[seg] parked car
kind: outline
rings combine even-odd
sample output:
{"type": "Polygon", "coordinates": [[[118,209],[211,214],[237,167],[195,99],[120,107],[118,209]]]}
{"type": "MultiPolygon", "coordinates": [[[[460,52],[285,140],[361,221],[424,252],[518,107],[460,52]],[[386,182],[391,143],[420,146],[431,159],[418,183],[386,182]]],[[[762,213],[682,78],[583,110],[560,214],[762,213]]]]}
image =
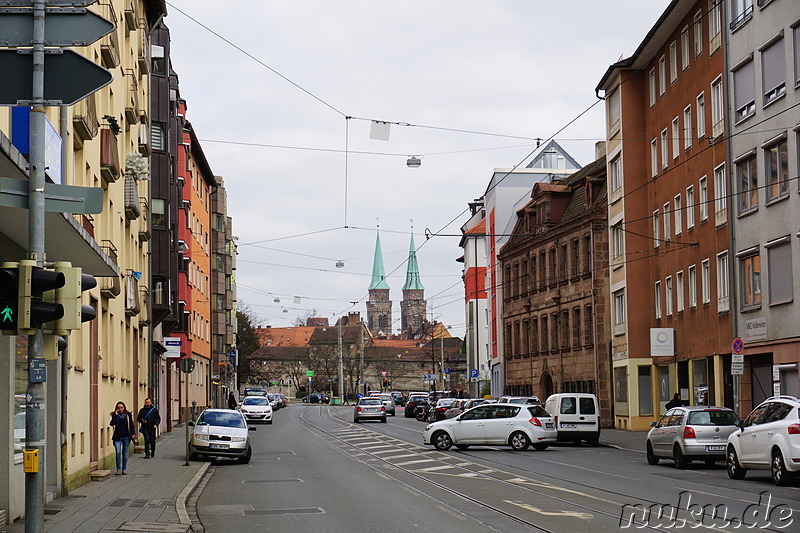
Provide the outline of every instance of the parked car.
{"type": "Polygon", "coordinates": [[[404,406],[406,402],[405,398],[401,392],[391,392],[390,394],[394,400],[396,406],[404,406]]]}
{"type": "Polygon", "coordinates": [[[656,422],[651,423],[651,427],[646,440],[646,451],[648,464],[657,465],[661,458],[672,458],[676,468],[683,468],[692,460],[703,460],[709,466],[720,460],[724,460],[728,436],[737,429],[736,423],[739,419],[735,412],[728,408],[723,407],[687,406],[671,409],[656,422]]]}
{"type": "Polygon", "coordinates": [[[447,411],[452,403],[458,401],[456,398],[442,398],[431,404],[427,412],[427,416],[426,421],[433,422],[444,420],[446,411],[447,411]]]}
{"type": "Polygon", "coordinates": [[[206,409],[200,416],[196,423],[188,422],[193,428],[189,444],[189,452],[191,460],[196,460],[201,457],[221,457],[237,459],[241,463],[245,464],[249,462],[252,456],[252,452],[249,431],[256,431],[255,427],[249,426],[243,414],[239,411],[226,409],[206,409]]]}
{"type": "Polygon", "coordinates": [[[778,486],[787,485],[800,471],[800,399],[790,396],[776,396],[767,399],[756,407],[743,421],[737,422],[738,429],[728,436],[726,452],[727,471],[731,479],[743,479],[749,469],[770,471],[773,482],[778,486]]]}
{"type": "Polygon", "coordinates": [[[387,414],[385,404],[380,398],[370,397],[360,398],[354,408],[354,423],[359,423],[363,420],[368,419],[375,419],[379,420],[383,423],[387,423],[387,414]]]}
{"type": "Polygon", "coordinates": [[[432,445],[437,449],[444,451],[454,445],[463,451],[472,445],[508,445],[518,451],[526,450],[531,444],[537,450],[544,450],[551,444],[555,443],[557,434],[553,420],[542,406],[494,403],[478,406],[466,411],[455,418],[432,423],[426,426],[423,435],[423,444],[432,445]]]}
{"type": "Polygon", "coordinates": [[[386,414],[390,414],[392,416],[396,416],[396,411],[394,398],[388,393],[378,394],[370,397],[380,399],[383,403],[386,408],[386,414]]]}
{"type": "Polygon", "coordinates": [[[268,398],[257,396],[244,397],[240,409],[240,410],[248,421],[262,421],[272,425],[273,409],[268,398]]]}
{"type": "Polygon", "coordinates": [[[262,387],[245,387],[244,392],[244,396],[267,396],[267,390],[262,387]]]}
{"type": "Polygon", "coordinates": [[[498,399],[498,403],[526,404],[531,405],[543,405],[541,401],[538,397],[534,396],[504,396],[498,399]]]}
{"type": "Polygon", "coordinates": [[[330,396],[326,393],[313,393],[303,398],[303,403],[326,403],[326,404],[330,402],[330,396]]]}
{"type": "Polygon", "coordinates": [[[590,393],[557,393],[549,396],[544,405],[545,410],[553,416],[557,427],[559,441],[573,441],[578,443],[583,439],[592,446],[598,446],[600,437],[599,408],[597,397],[590,393]]]}
{"type": "Polygon", "coordinates": [[[428,405],[428,398],[427,394],[413,393],[409,395],[405,405],[404,415],[406,418],[415,417],[416,408],[421,405],[428,405]]]}

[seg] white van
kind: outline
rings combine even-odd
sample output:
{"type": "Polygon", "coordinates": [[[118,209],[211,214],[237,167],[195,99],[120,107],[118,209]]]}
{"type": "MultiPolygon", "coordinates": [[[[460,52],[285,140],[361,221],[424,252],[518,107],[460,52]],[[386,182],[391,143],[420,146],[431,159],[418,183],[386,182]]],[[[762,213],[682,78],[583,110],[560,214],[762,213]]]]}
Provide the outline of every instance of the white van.
{"type": "Polygon", "coordinates": [[[598,446],[600,434],[599,415],[599,408],[596,395],[588,393],[558,393],[548,397],[544,405],[545,409],[554,419],[558,433],[557,440],[579,442],[584,439],[592,446],[598,446]]]}

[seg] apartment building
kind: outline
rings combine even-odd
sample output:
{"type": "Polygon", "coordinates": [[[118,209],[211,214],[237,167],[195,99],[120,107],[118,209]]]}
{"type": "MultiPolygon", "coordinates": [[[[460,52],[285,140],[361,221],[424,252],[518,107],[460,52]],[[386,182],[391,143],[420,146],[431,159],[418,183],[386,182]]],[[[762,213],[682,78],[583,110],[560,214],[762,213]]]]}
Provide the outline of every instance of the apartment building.
{"type": "Polygon", "coordinates": [[[800,222],[800,189],[797,182],[800,144],[800,114],[796,109],[800,101],[800,13],[796,2],[745,0],[725,3],[729,22],[726,26],[728,49],[727,82],[729,87],[728,130],[732,187],[729,207],[732,226],[732,282],[733,335],[744,340],[744,366],[739,389],[739,412],[744,415],[764,399],[775,394],[798,395],[798,364],[800,360],[800,330],[797,319],[799,310],[794,301],[794,295],[800,295],[800,245],[798,241],[800,222]]]}
{"type": "Polygon", "coordinates": [[[725,135],[725,72],[722,5],[716,0],[676,0],[671,2],[631,57],[610,65],[596,89],[605,93],[609,197],[610,289],[612,305],[612,354],[615,426],[624,429],[644,429],[664,411],[664,406],[677,391],[684,404],[732,405],[730,289],[729,271],[731,258],[728,219],[728,171],[725,135]]]}

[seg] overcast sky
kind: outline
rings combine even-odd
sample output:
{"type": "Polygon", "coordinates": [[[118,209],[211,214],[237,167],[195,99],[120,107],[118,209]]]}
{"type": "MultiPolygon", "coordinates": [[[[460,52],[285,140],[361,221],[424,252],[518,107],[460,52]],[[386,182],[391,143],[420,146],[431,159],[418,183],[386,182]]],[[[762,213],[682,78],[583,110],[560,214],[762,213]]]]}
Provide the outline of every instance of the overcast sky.
{"type": "MultiPolygon", "coordinates": [[[[399,308],[412,223],[429,314],[463,337],[465,323],[458,241],[468,202],[483,195],[494,168],[509,168],[524,162],[538,138],[547,139],[598,100],[593,89],[609,65],[633,52],[668,4],[668,0],[569,0],[555,3],[536,0],[406,0],[402,1],[298,0],[169,0],[167,22],[172,34],[172,59],[192,122],[214,172],[224,178],[234,235],[238,238],[238,299],[257,315],[263,325],[286,326],[313,309],[331,319],[346,311],[364,311],[378,223],[394,308],[395,328],[399,328],[399,308]],[[389,141],[370,139],[370,119],[408,124],[391,126],[389,141]],[[423,163],[416,170],[405,166],[408,155],[420,155],[423,163]]],[[[555,138],[583,166],[594,158],[594,143],[603,137],[603,105],[599,104],[555,138]]]]}

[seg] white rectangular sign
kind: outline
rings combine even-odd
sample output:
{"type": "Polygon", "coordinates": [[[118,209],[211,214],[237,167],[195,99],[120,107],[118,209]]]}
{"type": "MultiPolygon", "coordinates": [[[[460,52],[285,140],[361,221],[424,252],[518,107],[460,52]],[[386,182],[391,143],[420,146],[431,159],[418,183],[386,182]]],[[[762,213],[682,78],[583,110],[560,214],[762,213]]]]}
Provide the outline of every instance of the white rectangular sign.
{"type": "Polygon", "coordinates": [[[731,366],[731,374],[734,375],[743,375],[743,367],[744,367],[743,363],[732,363],[731,366]]]}
{"type": "Polygon", "coordinates": [[[650,328],[650,337],[651,357],[668,356],[675,356],[674,339],[674,328],[650,328]]]}
{"type": "Polygon", "coordinates": [[[742,354],[732,354],[732,363],[743,363],[744,361],[744,355],[742,354]]]}
{"type": "Polygon", "coordinates": [[[182,343],[181,337],[165,337],[163,341],[164,346],[166,347],[166,352],[162,355],[166,358],[180,358],[180,350],[182,343]]]}
{"type": "Polygon", "coordinates": [[[745,321],[745,341],[749,341],[762,340],[767,338],[767,323],[765,317],[760,317],[745,321]]]}

